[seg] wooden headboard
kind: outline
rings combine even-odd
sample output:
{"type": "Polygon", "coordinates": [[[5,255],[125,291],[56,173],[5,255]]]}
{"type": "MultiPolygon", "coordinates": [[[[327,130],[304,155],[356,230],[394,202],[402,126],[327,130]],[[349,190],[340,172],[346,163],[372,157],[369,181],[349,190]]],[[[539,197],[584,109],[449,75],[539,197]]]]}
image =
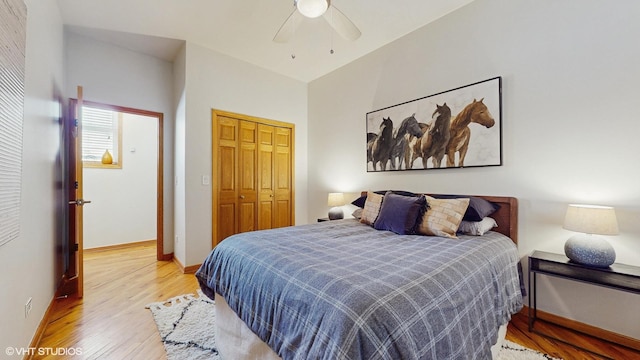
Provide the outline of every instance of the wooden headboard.
{"type": "MultiPolygon", "coordinates": [[[[511,238],[516,245],[518,241],[518,206],[517,199],[513,197],[492,196],[472,195],[463,195],[466,196],[472,196],[482,198],[500,205],[500,209],[490,216],[495,219],[499,227],[492,229],[511,238]]],[[[361,194],[366,197],[367,192],[363,191],[361,194]]],[[[438,194],[425,194],[432,196],[438,196],[438,194]]]]}

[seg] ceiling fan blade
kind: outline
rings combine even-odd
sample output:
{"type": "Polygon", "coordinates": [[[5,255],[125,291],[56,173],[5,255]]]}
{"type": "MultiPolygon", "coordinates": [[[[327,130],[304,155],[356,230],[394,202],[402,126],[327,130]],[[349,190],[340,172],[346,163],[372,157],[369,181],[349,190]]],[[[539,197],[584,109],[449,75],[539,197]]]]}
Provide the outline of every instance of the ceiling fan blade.
{"type": "Polygon", "coordinates": [[[301,15],[295,8],[293,11],[281,26],[274,37],[272,41],[279,43],[285,43],[289,41],[292,37],[296,28],[300,22],[299,19],[301,15]]]}
{"type": "Polygon", "coordinates": [[[323,16],[326,20],[340,36],[352,41],[358,39],[361,35],[360,31],[352,21],[347,18],[341,11],[331,4],[329,8],[323,16]]]}

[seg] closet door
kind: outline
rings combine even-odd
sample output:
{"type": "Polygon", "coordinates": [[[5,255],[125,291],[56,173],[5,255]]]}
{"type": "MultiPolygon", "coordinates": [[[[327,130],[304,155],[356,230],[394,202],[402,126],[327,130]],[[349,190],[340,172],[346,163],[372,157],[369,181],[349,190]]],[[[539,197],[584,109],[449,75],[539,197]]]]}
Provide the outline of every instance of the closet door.
{"type": "Polygon", "coordinates": [[[238,227],[237,232],[245,232],[257,230],[256,214],[257,210],[257,148],[256,144],[257,126],[256,122],[243,121],[239,121],[239,155],[237,168],[239,173],[238,180],[238,208],[237,219],[238,227]]]}
{"type": "Polygon", "coordinates": [[[213,144],[212,148],[213,170],[212,243],[214,247],[227,237],[237,233],[293,225],[294,221],[293,160],[293,139],[294,129],[292,124],[220,111],[213,109],[213,144]]]}
{"type": "Polygon", "coordinates": [[[214,225],[216,244],[232,234],[256,230],[257,193],[256,162],[256,123],[225,117],[218,117],[217,165],[217,220],[214,225]]]}
{"type": "Polygon", "coordinates": [[[274,126],[262,124],[258,124],[258,167],[259,171],[258,182],[259,186],[258,191],[259,200],[258,201],[258,230],[269,229],[273,228],[274,206],[274,126]]]}
{"type": "Polygon", "coordinates": [[[238,201],[237,176],[238,152],[237,154],[238,142],[238,120],[226,117],[218,117],[216,124],[217,130],[216,132],[217,136],[214,148],[216,149],[216,173],[215,182],[217,189],[215,204],[216,209],[213,221],[214,245],[218,243],[227,237],[236,233],[238,228],[236,215],[238,211],[237,206],[238,201]]]}
{"type": "Polygon", "coordinates": [[[293,160],[292,147],[291,129],[287,128],[275,127],[275,174],[274,179],[275,183],[274,200],[274,206],[275,208],[273,220],[273,228],[293,225],[293,218],[292,213],[293,209],[292,198],[293,189],[292,184],[292,164],[293,160]]]}

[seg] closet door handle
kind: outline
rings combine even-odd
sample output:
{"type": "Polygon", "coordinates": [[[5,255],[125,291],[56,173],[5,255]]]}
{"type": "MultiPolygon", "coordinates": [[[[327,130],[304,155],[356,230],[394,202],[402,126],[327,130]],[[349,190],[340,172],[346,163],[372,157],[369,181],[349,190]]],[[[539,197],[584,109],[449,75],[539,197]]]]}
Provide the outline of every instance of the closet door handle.
{"type": "Polygon", "coordinates": [[[240,195],[239,199],[240,198],[241,199],[245,199],[245,196],[244,195],[240,195]]]}
{"type": "Polygon", "coordinates": [[[73,205],[82,206],[85,204],[91,203],[91,201],[89,200],[78,199],[76,200],[72,200],[68,202],[70,204],[68,205],[73,205]]]}

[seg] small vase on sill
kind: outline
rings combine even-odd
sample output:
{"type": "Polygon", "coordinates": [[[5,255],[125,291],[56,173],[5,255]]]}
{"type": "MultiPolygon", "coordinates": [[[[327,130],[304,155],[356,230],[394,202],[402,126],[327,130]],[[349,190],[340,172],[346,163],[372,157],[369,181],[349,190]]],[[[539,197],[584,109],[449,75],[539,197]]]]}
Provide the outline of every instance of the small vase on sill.
{"type": "Polygon", "coordinates": [[[110,153],[108,149],[107,149],[103,155],[101,160],[102,164],[111,164],[113,163],[113,159],[111,154],[110,153]]]}

